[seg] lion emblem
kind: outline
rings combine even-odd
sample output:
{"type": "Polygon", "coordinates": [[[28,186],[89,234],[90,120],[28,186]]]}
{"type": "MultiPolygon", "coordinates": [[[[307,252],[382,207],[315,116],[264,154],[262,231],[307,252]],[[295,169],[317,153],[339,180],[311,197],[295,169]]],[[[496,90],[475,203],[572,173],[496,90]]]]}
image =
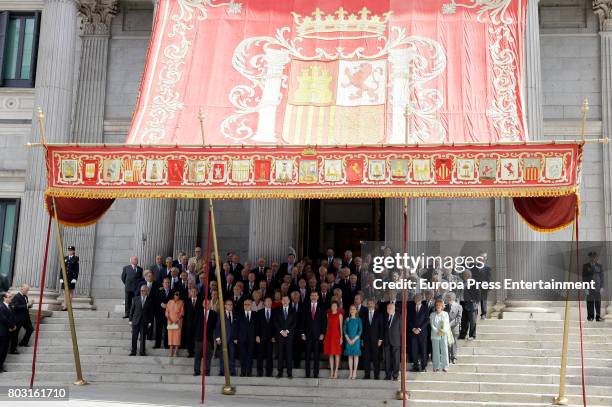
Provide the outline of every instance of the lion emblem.
{"type": "Polygon", "coordinates": [[[366,95],[371,103],[378,101],[378,90],[380,87],[380,80],[375,77],[384,75],[382,67],[373,68],[372,64],[366,63],[361,63],[354,72],[350,67],[345,68],[345,73],[348,83],[343,83],[341,84],[343,88],[353,87],[357,89],[353,93],[349,95],[349,100],[356,100],[361,99],[366,95]]]}

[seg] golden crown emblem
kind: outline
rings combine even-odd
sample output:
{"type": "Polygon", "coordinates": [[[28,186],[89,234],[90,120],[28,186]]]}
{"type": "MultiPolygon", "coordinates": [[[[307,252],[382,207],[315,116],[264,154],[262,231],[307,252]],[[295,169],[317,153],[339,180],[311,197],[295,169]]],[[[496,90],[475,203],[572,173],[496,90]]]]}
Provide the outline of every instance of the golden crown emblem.
{"type": "Polygon", "coordinates": [[[300,37],[326,39],[330,40],[342,38],[346,39],[355,38],[364,38],[384,35],[387,29],[387,25],[392,11],[388,11],[381,16],[377,15],[370,16],[371,11],[364,7],[356,14],[349,14],[342,6],[332,13],[327,14],[317,7],[311,16],[302,16],[298,13],[292,12],[295,27],[297,33],[300,37]],[[341,36],[322,36],[318,34],[336,33],[341,32],[345,34],[341,36]],[[359,33],[352,36],[345,33],[359,33]]]}

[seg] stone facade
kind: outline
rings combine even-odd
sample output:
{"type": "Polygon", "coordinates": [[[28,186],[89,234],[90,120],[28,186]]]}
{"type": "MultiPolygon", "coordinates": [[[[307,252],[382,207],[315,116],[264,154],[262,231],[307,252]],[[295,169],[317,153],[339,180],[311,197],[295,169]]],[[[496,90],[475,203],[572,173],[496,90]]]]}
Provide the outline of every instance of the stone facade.
{"type": "MultiPolygon", "coordinates": [[[[77,80],[51,76],[51,80],[66,82],[70,87],[62,90],[66,112],[54,115],[51,129],[72,135],[63,141],[124,142],[137,96],[151,30],[153,3],[149,0],[0,0],[0,10],[52,10],[58,21],[43,23],[41,38],[53,30],[67,39],[58,49],[69,45],[73,49],[63,51],[65,74],[77,80]],[[95,99],[96,109],[88,111],[81,101],[95,99]],[[61,20],[71,27],[56,26],[61,20]]],[[[594,12],[591,0],[542,0],[534,3],[530,0],[530,12],[539,11],[539,17],[532,14],[528,27],[527,78],[528,102],[526,108],[538,138],[578,138],[580,126],[580,105],[585,96],[590,100],[586,137],[600,137],[612,127],[611,96],[610,1],[597,0],[594,12]],[[539,53],[533,43],[539,38],[539,53]]],[[[43,226],[32,224],[33,218],[23,215],[25,210],[38,213],[36,223],[44,224],[41,207],[25,208],[41,190],[36,180],[42,173],[42,162],[33,158],[36,154],[22,147],[26,142],[38,138],[32,120],[34,107],[45,102],[47,87],[54,85],[45,81],[45,61],[40,59],[37,89],[16,89],[0,88],[0,198],[20,197],[22,207],[14,284],[26,281],[34,285],[41,261],[24,260],[32,249],[39,256],[42,243],[32,245],[43,226]]],[[[133,253],[141,253],[145,264],[152,262],[153,252],[138,247],[161,225],[152,223],[149,228],[141,222],[158,222],[151,211],[162,209],[147,208],[133,200],[118,200],[97,226],[87,231],[67,231],[65,236],[80,242],[79,253],[89,256],[88,280],[80,283],[76,296],[88,299],[114,299],[123,297],[120,270],[133,253]]],[[[416,217],[411,234],[421,239],[503,240],[513,220],[502,218],[508,206],[494,200],[462,200],[428,199],[412,203],[410,215],[416,217]]],[[[297,203],[281,208],[275,203],[265,204],[239,200],[215,203],[220,251],[236,250],[243,261],[259,255],[278,256],[286,249],[276,252],[257,240],[253,233],[255,229],[283,242],[298,245],[297,203]],[[277,222],[276,230],[263,222],[262,211],[290,216],[292,211],[294,219],[277,222]]],[[[610,179],[610,146],[588,145],[585,151],[582,191],[581,240],[612,239],[610,179]]],[[[207,228],[207,202],[175,202],[163,205],[167,214],[169,204],[175,214],[162,226],[171,239],[159,242],[155,249],[176,255],[179,241],[189,253],[196,244],[204,245],[207,228]],[[186,222],[198,227],[187,228],[186,222]]],[[[386,202],[387,237],[401,238],[401,230],[392,228],[390,216],[402,216],[401,200],[386,202]]],[[[56,292],[58,285],[57,268],[54,262],[47,289],[56,292]]],[[[552,239],[569,239],[569,230],[546,237],[552,239]]],[[[38,58],[49,55],[41,51],[38,58]]]]}

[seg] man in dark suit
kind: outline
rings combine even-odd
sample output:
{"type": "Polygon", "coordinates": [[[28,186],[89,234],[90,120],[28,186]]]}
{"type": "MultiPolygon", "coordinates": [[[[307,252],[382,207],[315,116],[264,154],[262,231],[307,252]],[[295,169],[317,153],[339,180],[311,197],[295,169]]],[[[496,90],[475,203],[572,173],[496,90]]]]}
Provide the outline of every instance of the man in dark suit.
{"type": "Polygon", "coordinates": [[[376,303],[374,299],[367,300],[367,308],[362,307],[364,312],[359,313],[362,321],[363,330],[362,337],[362,342],[364,349],[363,357],[364,379],[370,379],[370,374],[371,364],[373,365],[374,379],[378,380],[380,375],[380,359],[379,350],[383,342],[383,316],[375,310],[376,303]]]}
{"type": "Polygon", "coordinates": [[[319,296],[317,291],[310,292],[310,300],[304,305],[307,305],[306,310],[302,313],[301,334],[301,338],[304,342],[305,346],[305,351],[306,377],[310,379],[311,367],[311,355],[313,360],[314,366],[313,372],[314,378],[318,378],[319,372],[321,340],[323,341],[326,331],[327,322],[325,310],[318,302],[319,296]]]}
{"type": "Polygon", "coordinates": [[[293,344],[292,348],[293,352],[293,368],[299,368],[301,363],[302,355],[304,348],[304,344],[300,337],[299,333],[301,332],[301,325],[303,321],[303,305],[301,301],[301,297],[299,291],[292,291],[291,294],[291,302],[290,306],[293,311],[296,315],[296,324],[295,329],[296,333],[293,337],[293,344]]]}
{"type": "Polygon", "coordinates": [[[140,295],[135,297],[132,303],[129,315],[129,320],[132,327],[132,347],[130,356],[135,356],[136,354],[138,339],[140,335],[140,356],[146,356],[145,342],[146,338],[146,333],[152,322],[153,318],[153,312],[154,302],[149,296],[149,289],[145,286],[140,287],[140,295]]]}
{"type": "Polygon", "coordinates": [[[29,312],[29,307],[27,295],[29,291],[29,287],[27,284],[23,284],[20,289],[13,297],[11,304],[12,309],[15,316],[16,324],[16,329],[12,333],[10,352],[17,355],[17,348],[19,332],[22,327],[25,329],[25,334],[18,346],[27,347],[30,338],[34,330],[32,324],[29,312]]]}
{"type": "Polygon", "coordinates": [[[205,308],[207,303],[203,300],[200,306],[197,307],[194,317],[194,376],[199,376],[201,373],[201,368],[203,355],[204,329],[204,322],[206,318],[206,357],[206,369],[205,374],[209,377],[211,369],[211,362],[214,348],[215,332],[218,316],[216,312],[210,309],[210,301],[208,309],[205,308]]]}
{"type": "Polygon", "coordinates": [[[384,321],[383,338],[385,365],[385,380],[397,380],[399,372],[400,357],[401,349],[401,316],[396,311],[395,305],[390,303],[387,307],[386,321],[384,321]]]}
{"type": "MultiPolygon", "coordinates": [[[[236,331],[236,317],[233,311],[233,303],[231,299],[226,299],[224,305],[225,313],[224,318],[218,317],[215,333],[216,341],[219,346],[221,346],[221,326],[222,320],[225,325],[227,340],[228,361],[231,376],[236,374],[235,367],[235,346],[237,342],[236,331]]],[[[224,375],[223,353],[222,348],[219,355],[220,361],[220,376],[224,375]]]]}
{"type": "Polygon", "coordinates": [[[324,281],[325,282],[321,282],[320,286],[320,290],[319,301],[322,307],[326,310],[328,310],[331,306],[332,293],[330,292],[328,287],[329,287],[328,283],[324,281]]]}
{"type": "Polygon", "coordinates": [[[142,278],[143,270],[138,264],[138,256],[132,256],[130,260],[130,264],[124,267],[122,272],[121,279],[124,284],[125,300],[125,312],[123,318],[128,318],[132,303],[137,282],[142,278]]]}
{"type": "Polygon", "coordinates": [[[71,245],[72,246],[68,246],[68,256],[64,256],[64,260],[66,271],[68,281],[64,285],[63,274],[60,268],[60,288],[64,290],[64,301],[62,306],[62,310],[67,310],[66,305],[66,299],[72,302],[72,292],[75,288],[79,274],[79,257],[75,255],[75,247],[71,245]],[[66,291],[66,285],[68,288],[66,291]]]}
{"type": "Polygon", "coordinates": [[[478,305],[480,301],[480,289],[473,285],[468,288],[468,280],[472,278],[472,274],[469,270],[466,270],[462,273],[462,277],[465,287],[463,291],[463,299],[460,303],[463,309],[459,339],[465,339],[468,333],[468,340],[474,340],[476,337],[477,317],[478,311],[478,305]]]}
{"type": "Polygon", "coordinates": [[[352,255],[352,251],[348,250],[346,250],[344,254],[344,258],[342,262],[342,267],[346,267],[350,269],[351,274],[357,273],[356,272],[356,268],[354,260],[352,255]]]}
{"type": "Polygon", "coordinates": [[[11,311],[10,305],[13,296],[8,293],[0,293],[0,373],[5,372],[4,363],[8,352],[10,337],[16,329],[16,320],[12,310],[11,311]]]}
{"type": "Polygon", "coordinates": [[[295,335],[295,331],[297,323],[297,316],[290,306],[289,296],[285,295],[282,298],[282,306],[278,308],[274,318],[275,334],[275,342],[277,343],[278,355],[278,373],[277,377],[281,378],[283,374],[284,363],[286,362],[287,372],[288,378],[292,378],[293,356],[293,340],[295,335]]]}
{"type": "Polygon", "coordinates": [[[603,265],[599,263],[599,257],[597,252],[593,251],[588,253],[589,261],[583,265],[582,274],[582,282],[593,282],[594,286],[593,288],[587,291],[586,299],[587,307],[587,320],[590,321],[596,320],[598,322],[602,322],[601,313],[601,299],[605,284],[603,265]]]}
{"type": "Polygon", "coordinates": [[[153,274],[154,279],[160,286],[163,281],[163,277],[165,277],[161,274],[163,273],[164,267],[163,259],[161,255],[157,255],[155,260],[155,264],[151,265],[152,266],[148,268],[153,274]]]}
{"type": "Polygon", "coordinates": [[[287,261],[281,264],[279,270],[279,272],[281,276],[286,275],[291,275],[292,273],[293,268],[295,267],[296,257],[294,253],[289,253],[287,257],[287,261]]]}
{"type": "Polygon", "coordinates": [[[164,278],[171,278],[171,270],[173,267],[173,261],[172,257],[167,257],[165,260],[165,264],[160,273],[157,279],[158,283],[162,286],[164,278]]]}
{"type": "Polygon", "coordinates": [[[183,347],[187,349],[189,358],[194,356],[194,328],[196,311],[201,308],[201,303],[198,299],[198,292],[197,288],[193,287],[190,289],[189,298],[184,303],[184,315],[181,336],[181,342],[183,347]]]}
{"type": "Polygon", "coordinates": [[[164,347],[168,349],[167,322],[165,315],[166,306],[169,300],[172,299],[173,293],[170,287],[170,279],[166,277],[163,281],[163,287],[160,288],[156,296],[156,303],[154,315],[155,317],[155,342],[154,349],[161,348],[162,335],[164,340],[164,347]]]}
{"type": "MultiPolygon", "coordinates": [[[[156,280],[154,274],[151,270],[147,269],[143,273],[143,278],[138,281],[136,290],[134,294],[135,296],[139,295],[141,286],[146,286],[148,289],[149,296],[153,304],[157,304],[157,295],[159,291],[159,285],[156,280]]],[[[152,323],[150,328],[147,331],[147,340],[154,340],[154,324],[152,323]]],[[[154,313],[156,311],[154,308],[154,313]]]]}
{"type": "Polygon", "coordinates": [[[252,300],[246,299],[243,304],[244,310],[237,315],[236,322],[236,335],[241,367],[240,377],[250,377],[252,374],[252,364],[254,353],[256,338],[256,332],[257,322],[256,313],[252,311],[252,300]]]}
{"type": "Polygon", "coordinates": [[[274,317],[272,308],[272,300],[269,296],[264,299],[264,308],[257,312],[256,342],[257,352],[257,374],[259,377],[263,376],[264,368],[264,358],[265,360],[266,377],[271,377],[273,372],[273,344],[275,340],[274,317]]]}
{"type": "Polygon", "coordinates": [[[255,273],[258,282],[259,281],[264,280],[266,277],[266,270],[268,269],[266,266],[266,262],[265,258],[262,257],[258,259],[256,267],[255,267],[249,271],[255,273]]]}
{"type": "Polygon", "coordinates": [[[232,274],[236,276],[240,276],[241,272],[244,267],[239,261],[239,256],[235,253],[231,255],[230,264],[230,270],[232,274]]]}
{"type": "Polygon", "coordinates": [[[422,295],[417,293],[414,297],[414,302],[408,303],[408,333],[410,340],[411,359],[413,363],[413,372],[426,371],[428,360],[428,339],[429,310],[426,304],[422,303],[422,295]]]}

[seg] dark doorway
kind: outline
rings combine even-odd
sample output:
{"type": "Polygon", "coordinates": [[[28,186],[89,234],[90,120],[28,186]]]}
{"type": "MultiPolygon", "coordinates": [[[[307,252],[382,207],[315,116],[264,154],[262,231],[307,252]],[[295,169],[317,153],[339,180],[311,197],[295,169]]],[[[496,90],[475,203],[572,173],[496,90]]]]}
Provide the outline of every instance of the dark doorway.
{"type": "Polygon", "coordinates": [[[384,201],[380,199],[329,199],[327,200],[308,200],[302,201],[302,206],[300,224],[301,228],[300,251],[301,256],[308,256],[314,259],[321,258],[328,247],[334,248],[336,255],[341,256],[345,250],[350,249],[355,257],[360,255],[362,241],[380,240],[384,232],[384,201]]]}

